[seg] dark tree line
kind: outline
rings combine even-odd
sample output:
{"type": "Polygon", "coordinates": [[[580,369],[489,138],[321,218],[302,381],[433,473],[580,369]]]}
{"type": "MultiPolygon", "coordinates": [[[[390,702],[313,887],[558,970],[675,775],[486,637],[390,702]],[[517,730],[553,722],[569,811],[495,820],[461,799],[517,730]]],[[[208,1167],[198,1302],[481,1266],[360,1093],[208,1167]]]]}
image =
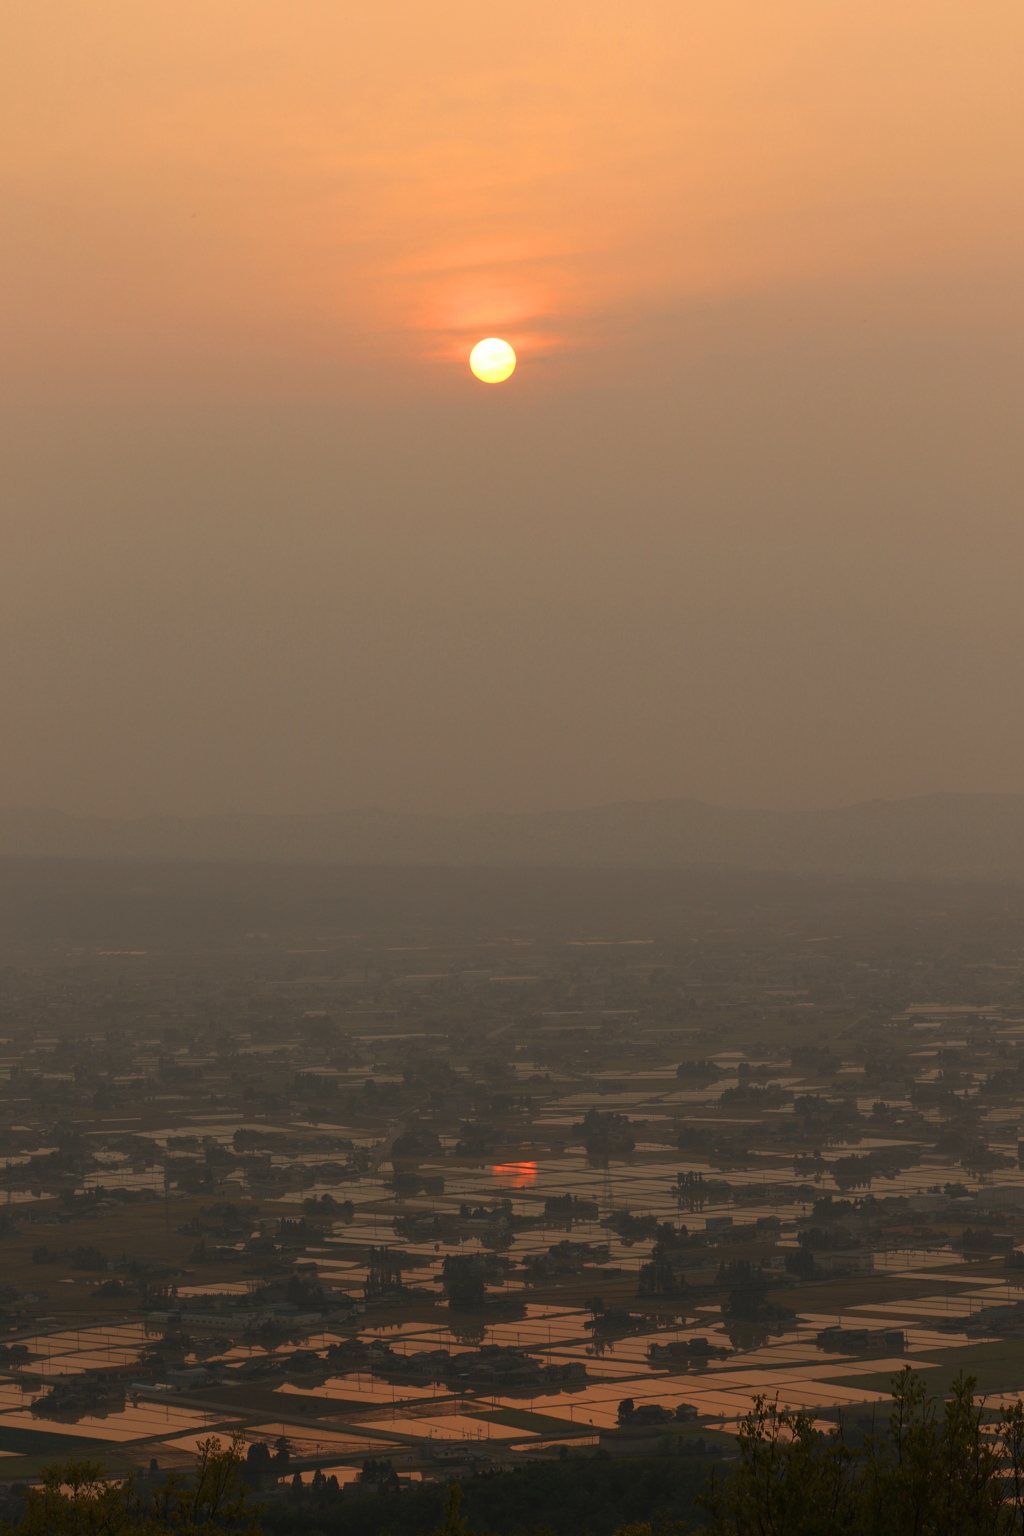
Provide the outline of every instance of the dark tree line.
{"type": "Polygon", "coordinates": [[[920,1377],[907,1368],[893,1380],[893,1406],[883,1433],[867,1435],[858,1445],[848,1444],[841,1425],[827,1435],[816,1430],[808,1413],[788,1413],[760,1397],[739,1429],[739,1464],[723,1477],[712,1476],[711,1490],[701,1499],[709,1515],[712,1536],[1012,1536],[1024,1530],[1024,1405],[1019,1401],[999,1415],[989,1414],[974,1395],[975,1379],[959,1375],[945,1404],[927,1397],[920,1377]]]}
{"type": "MultiPolygon", "coordinates": [[[[505,1536],[681,1536],[693,1520],[704,1525],[708,1536],[1024,1536],[1024,1403],[993,1412],[976,1399],[974,1378],[959,1376],[947,1401],[928,1398],[921,1379],[908,1368],[893,1380],[892,1411],[881,1432],[851,1441],[841,1426],[822,1434],[808,1413],[791,1413],[760,1397],[740,1427],[736,1462],[711,1469],[674,1457],[616,1460],[601,1455],[525,1466],[513,1472],[471,1477],[461,1491],[433,1483],[401,1488],[389,1463],[367,1463],[363,1475],[378,1491],[358,1499],[343,1498],[335,1478],[319,1474],[308,1488],[296,1485],[290,1498],[254,1511],[245,1498],[255,1468],[242,1460],[238,1443],[224,1450],[215,1439],[203,1444],[196,1472],[147,1491],[138,1481],[108,1482],[93,1462],[50,1468],[40,1489],[29,1492],[22,1521],[0,1529],[16,1536],[208,1536],[226,1530],[258,1536],[263,1528],[274,1536],[505,1536]]],[[[282,1466],[263,1446],[264,1469],[273,1476],[282,1466]]]]}

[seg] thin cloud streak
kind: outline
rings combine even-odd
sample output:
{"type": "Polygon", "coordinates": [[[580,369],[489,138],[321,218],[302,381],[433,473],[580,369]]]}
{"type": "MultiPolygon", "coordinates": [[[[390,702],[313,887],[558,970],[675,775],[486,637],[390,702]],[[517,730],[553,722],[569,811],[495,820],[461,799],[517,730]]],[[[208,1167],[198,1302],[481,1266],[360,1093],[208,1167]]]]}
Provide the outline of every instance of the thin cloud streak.
{"type": "Polygon", "coordinates": [[[962,270],[1021,254],[1020,208],[1007,193],[1024,171],[1024,113],[1015,68],[1024,44],[1024,15],[1008,3],[979,10],[925,3],[724,0],[712,7],[668,1],[516,6],[515,19],[455,0],[426,9],[404,0],[348,12],[322,0],[137,4],[112,0],[99,17],[66,3],[22,12],[8,31],[0,172],[14,211],[3,286],[17,297],[6,341],[7,370],[45,377],[131,377],[141,388],[167,374],[202,391],[211,371],[221,386],[252,387],[254,365],[272,383],[282,356],[292,379],[334,363],[365,378],[406,358],[426,382],[477,334],[509,328],[521,354],[573,347],[610,312],[657,313],[711,297],[865,277],[962,270]]]}

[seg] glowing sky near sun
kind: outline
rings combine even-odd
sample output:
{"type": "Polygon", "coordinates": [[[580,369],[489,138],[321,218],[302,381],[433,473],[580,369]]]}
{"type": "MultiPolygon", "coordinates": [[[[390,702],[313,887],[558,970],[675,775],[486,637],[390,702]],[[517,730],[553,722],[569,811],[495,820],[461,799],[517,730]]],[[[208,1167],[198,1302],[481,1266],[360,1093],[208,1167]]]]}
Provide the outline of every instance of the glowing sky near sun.
{"type": "Polygon", "coordinates": [[[4,366],[39,373],[192,377],[196,389],[264,373],[274,389],[346,367],[460,359],[479,336],[505,336],[522,356],[584,351],[618,325],[713,296],[860,277],[1002,265],[1019,254],[1024,125],[1018,76],[1024,41],[1024,11],[1005,0],[979,7],[908,0],[815,1],[571,0],[489,8],[468,0],[381,0],[373,6],[339,6],[332,0],[109,0],[101,9],[58,0],[10,8],[3,26],[4,90],[0,98],[0,170],[12,208],[1,271],[4,292],[19,294],[5,319],[4,366]]]}
{"type": "Polygon", "coordinates": [[[419,812],[542,810],[684,796],[735,806],[793,808],[948,790],[1024,790],[1021,389],[1024,331],[1024,8],[1018,0],[430,0],[9,0],[0,10],[0,440],[4,509],[0,539],[0,805],[119,815],[314,812],[370,807],[419,812]],[[515,374],[493,389],[470,373],[471,347],[492,337],[514,349],[515,374]]]}

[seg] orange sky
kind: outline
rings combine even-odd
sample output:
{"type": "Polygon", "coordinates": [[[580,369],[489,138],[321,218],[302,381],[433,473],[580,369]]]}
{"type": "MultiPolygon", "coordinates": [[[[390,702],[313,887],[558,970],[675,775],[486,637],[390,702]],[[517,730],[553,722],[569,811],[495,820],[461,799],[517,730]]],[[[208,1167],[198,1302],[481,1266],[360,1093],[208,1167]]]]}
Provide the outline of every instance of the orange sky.
{"type": "Polygon", "coordinates": [[[475,1],[220,0],[14,0],[3,22],[0,169],[11,213],[1,275],[7,310],[4,371],[11,375],[191,388],[316,388],[409,361],[426,388],[481,334],[507,334],[524,356],[585,357],[649,317],[713,297],[912,274],[915,288],[953,272],[998,272],[1021,257],[1024,13],[1014,0],[967,6],[959,0],[569,0],[487,5],[475,1]]]}
{"type": "Polygon", "coordinates": [[[1024,788],[1022,353],[1024,7],[1010,0],[363,0],[8,0],[0,15],[0,437],[5,507],[0,533],[0,803],[110,813],[328,810],[375,803],[414,811],[529,810],[685,794],[734,805],[824,805],[876,795],[1024,788]],[[472,342],[493,333],[513,341],[521,362],[507,385],[477,385],[465,365],[472,342]]]}

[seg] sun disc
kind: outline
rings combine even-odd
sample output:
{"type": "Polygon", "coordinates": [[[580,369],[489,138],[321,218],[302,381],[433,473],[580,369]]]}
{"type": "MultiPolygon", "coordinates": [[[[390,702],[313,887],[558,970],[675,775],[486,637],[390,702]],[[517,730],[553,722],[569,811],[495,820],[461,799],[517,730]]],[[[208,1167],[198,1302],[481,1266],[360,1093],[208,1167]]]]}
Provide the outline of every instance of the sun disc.
{"type": "Polygon", "coordinates": [[[500,383],[507,379],[515,369],[517,360],[513,348],[504,340],[497,338],[486,338],[476,344],[470,354],[469,361],[471,370],[477,379],[490,384],[500,383]]]}

